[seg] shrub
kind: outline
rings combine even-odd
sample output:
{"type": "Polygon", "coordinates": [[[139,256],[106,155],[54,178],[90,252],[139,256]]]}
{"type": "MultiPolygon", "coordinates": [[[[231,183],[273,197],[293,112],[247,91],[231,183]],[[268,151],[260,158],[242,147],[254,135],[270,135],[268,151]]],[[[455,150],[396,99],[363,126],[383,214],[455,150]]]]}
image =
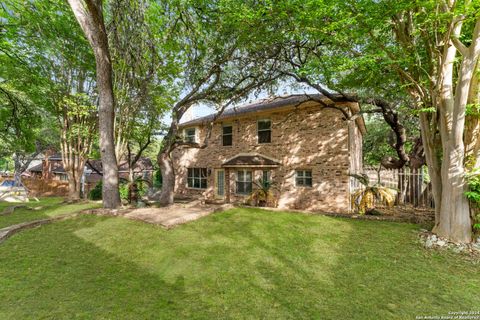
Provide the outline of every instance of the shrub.
{"type": "Polygon", "coordinates": [[[89,192],[88,198],[91,200],[101,200],[102,198],[102,181],[99,181],[96,186],[89,192]]]}
{"type": "Polygon", "coordinates": [[[476,233],[480,233],[480,170],[477,169],[467,175],[467,182],[469,190],[465,194],[473,206],[474,216],[473,227],[476,233]]]}
{"type": "Polygon", "coordinates": [[[161,188],[162,184],[162,176],[160,168],[159,170],[158,168],[155,172],[153,179],[153,187],[156,188],[161,188]]]}
{"type": "Polygon", "coordinates": [[[119,188],[120,198],[123,200],[127,200],[128,202],[128,183],[122,182],[121,184],[120,182],[119,188]]]}
{"type": "Polygon", "coordinates": [[[379,202],[389,207],[393,206],[395,201],[396,191],[393,189],[382,186],[378,184],[372,185],[370,183],[369,177],[365,174],[349,174],[353,177],[359,181],[364,187],[363,189],[360,189],[354,192],[351,197],[351,202],[352,208],[361,215],[368,213],[372,213],[376,206],[376,203],[379,202]]]}
{"type": "Polygon", "coordinates": [[[258,206],[262,207],[267,206],[275,207],[277,205],[275,204],[276,200],[274,194],[272,191],[276,183],[266,180],[260,179],[257,181],[253,181],[253,183],[256,187],[247,199],[246,202],[258,206]]]}
{"type": "Polygon", "coordinates": [[[141,197],[145,196],[147,194],[149,187],[149,185],[144,180],[140,179],[136,181],[138,190],[138,196],[141,197]]]}
{"type": "MultiPolygon", "coordinates": [[[[89,193],[88,198],[91,200],[102,200],[102,183],[101,181],[97,183],[97,184],[89,193]]],[[[123,200],[128,200],[128,183],[124,182],[120,182],[119,188],[120,198],[123,200]]]]}

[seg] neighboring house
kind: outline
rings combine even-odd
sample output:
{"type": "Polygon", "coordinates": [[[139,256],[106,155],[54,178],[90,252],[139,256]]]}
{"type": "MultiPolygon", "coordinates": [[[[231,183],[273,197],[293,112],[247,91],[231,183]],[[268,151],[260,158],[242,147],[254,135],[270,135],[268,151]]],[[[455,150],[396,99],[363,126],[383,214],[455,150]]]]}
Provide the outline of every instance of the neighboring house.
{"type": "MultiPolygon", "coordinates": [[[[310,97],[305,95],[294,95],[286,97],[281,97],[226,110],[214,123],[211,136],[206,148],[179,147],[172,154],[176,176],[175,195],[198,196],[206,199],[227,202],[242,202],[248,198],[255,186],[253,182],[261,178],[270,180],[277,187],[273,189],[278,207],[283,208],[344,212],[349,212],[351,190],[349,173],[361,171],[362,165],[362,137],[366,130],[363,119],[360,115],[346,121],[344,114],[336,108],[341,108],[350,115],[360,112],[359,104],[346,101],[334,103],[322,95],[313,95],[316,101],[321,99],[322,103],[312,101],[310,97]]],[[[207,130],[206,126],[214,117],[211,115],[181,124],[185,140],[202,144],[207,130]]]]}
{"type": "Polygon", "coordinates": [[[39,178],[47,180],[54,180],[67,181],[68,179],[67,175],[63,167],[62,159],[61,154],[46,154],[43,160],[38,164],[29,168],[28,171],[35,178],[39,178]]]}
{"type": "MultiPolygon", "coordinates": [[[[29,169],[29,172],[36,178],[56,180],[64,181],[68,181],[68,176],[64,169],[61,154],[54,154],[45,158],[42,163],[29,169]]],[[[101,160],[88,160],[85,167],[85,182],[89,184],[95,184],[101,180],[103,171],[101,160]]],[[[137,162],[134,168],[134,174],[136,178],[141,178],[149,182],[152,182],[154,168],[150,158],[140,158],[137,162]]],[[[128,180],[129,173],[127,162],[122,162],[119,167],[119,179],[128,180]]]]}

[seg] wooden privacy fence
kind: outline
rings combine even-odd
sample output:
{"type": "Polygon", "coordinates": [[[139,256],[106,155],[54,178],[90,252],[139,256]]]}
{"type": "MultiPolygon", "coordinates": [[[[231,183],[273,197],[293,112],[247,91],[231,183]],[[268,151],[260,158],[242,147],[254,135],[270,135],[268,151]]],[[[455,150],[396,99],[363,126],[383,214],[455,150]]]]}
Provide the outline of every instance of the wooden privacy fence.
{"type": "Polygon", "coordinates": [[[68,181],[53,180],[49,180],[30,178],[23,178],[22,182],[29,192],[29,196],[58,196],[62,197],[68,195],[68,181]]]}
{"type": "MultiPolygon", "coordinates": [[[[411,205],[418,207],[434,208],[433,196],[432,194],[430,181],[427,170],[423,167],[419,169],[401,168],[403,169],[380,169],[372,167],[365,167],[362,172],[369,177],[370,185],[379,184],[383,186],[388,187],[397,191],[396,201],[396,205],[411,205]]],[[[352,191],[359,189],[364,187],[358,180],[351,176],[350,182],[352,191]]]]}

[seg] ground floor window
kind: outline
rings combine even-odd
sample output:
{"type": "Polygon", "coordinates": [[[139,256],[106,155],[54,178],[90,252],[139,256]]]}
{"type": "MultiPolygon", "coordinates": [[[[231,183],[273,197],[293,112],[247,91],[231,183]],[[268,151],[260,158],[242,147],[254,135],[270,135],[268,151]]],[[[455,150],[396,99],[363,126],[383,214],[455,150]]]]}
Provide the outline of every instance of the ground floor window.
{"type": "Polygon", "coordinates": [[[207,168],[188,168],[188,174],[187,183],[189,188],[200,189],[206,189],[207,187],[207,168]]]}
{"type": "Polygon", "coordinates": [[[312,171],[310,170],[296,170],[296,186],[311,187],[312,187],[312,171]]]}
{"type": "Polygon", "coordinates": [[[266,187],[270,186],[271,182],[271,172],[268,170],[263,170],[262,173],[262,181],[261,179],[262,184],[266,187]]]}
{"type": "Polygon", "coordinates": [[[246,170],[239,170],[237,171],[236,188],[236,193],[239,194],[250,194],[252,191],[252,171],[246,170]]]}
{"type": "Polygon", "coordinates": [[[268,182],[270,181],[270,171],[268,170],[263,170],[262,175],[262,180],[268,182]]]}

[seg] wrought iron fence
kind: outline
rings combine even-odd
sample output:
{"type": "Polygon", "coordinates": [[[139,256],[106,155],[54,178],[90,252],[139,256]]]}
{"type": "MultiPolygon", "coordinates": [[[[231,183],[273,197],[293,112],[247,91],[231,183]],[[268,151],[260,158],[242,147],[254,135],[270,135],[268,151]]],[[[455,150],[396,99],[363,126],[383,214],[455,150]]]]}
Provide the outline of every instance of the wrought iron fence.
{"type": "MultiPolygon", "coordinates": [[[[428,172],[425,167],[418,169],[403,168],[401,169],[389,169],[370,167],[364,167],[363,173],[367,175],[370,181],[370,185],[379,184],[383,186],[388,187],[397,191],[396,200],[396,205],[411,205],[418,207],[434,208],[432,189],[428,172]]],[[[358,189],[365,188],[356,178],[352,177],[350,179],[350,185],[352,192],[358,189]]]]}

